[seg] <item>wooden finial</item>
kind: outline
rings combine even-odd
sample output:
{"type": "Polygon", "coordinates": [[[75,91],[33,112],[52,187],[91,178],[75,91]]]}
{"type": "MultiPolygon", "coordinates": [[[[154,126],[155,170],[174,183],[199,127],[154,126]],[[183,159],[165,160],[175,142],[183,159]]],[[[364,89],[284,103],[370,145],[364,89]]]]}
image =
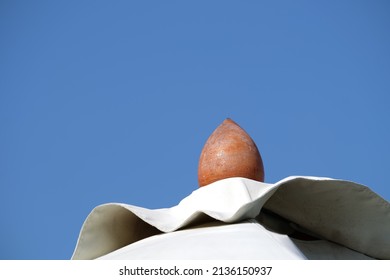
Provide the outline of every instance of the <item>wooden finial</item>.
{"type": "Polygon", "coordinates": [[[215,130],[210,136],[204,146],[200,156],[198,171],[198,178],[199,186],[201,187],[222,179],[233,177],[242,177],[264,182],[264,169],[261,156],[256,145],[250,136],[237,124],[232,120],[228,118],[219,126],[215,130]]]}

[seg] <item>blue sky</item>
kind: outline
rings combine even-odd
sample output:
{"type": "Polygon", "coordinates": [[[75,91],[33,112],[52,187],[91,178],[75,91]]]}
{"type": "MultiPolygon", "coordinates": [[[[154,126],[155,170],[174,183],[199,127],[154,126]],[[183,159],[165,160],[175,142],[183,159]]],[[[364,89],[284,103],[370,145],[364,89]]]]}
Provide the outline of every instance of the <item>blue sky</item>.
{"type": "Polygon", "coordinates": [[[322,176],[350,180],[366,185],[389,201],[390,191],[388,182],[390,154],[390,99],[390,5],[387,1],[55,1],[1,1],[0,9],[0,259],[70,259],[83,221],[95,206],[110,202],[120,202],[151,208],[171,207],[197,188],[197,164],[202,147],[210,134],[227,117],[232,118],[248,132],[257,144],[264,161],[266,182],[276,182],[290,175],[322,176]]]}

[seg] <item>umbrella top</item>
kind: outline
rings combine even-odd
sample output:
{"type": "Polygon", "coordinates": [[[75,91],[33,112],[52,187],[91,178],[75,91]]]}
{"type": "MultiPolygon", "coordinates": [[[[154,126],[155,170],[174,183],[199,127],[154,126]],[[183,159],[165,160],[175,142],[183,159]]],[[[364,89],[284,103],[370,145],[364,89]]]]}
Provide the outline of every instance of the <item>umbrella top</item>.
{"type": "Polygon", "coordinates": [[[242,177],[262,182],[264,182],[264,169],[262,159],[258,149],[255,143],[246,131],[231,119],[227,118],[224,122],[215,129],[206,142],[202,150],[199,161],[198,172],[198,178],[199,186],[202,187],[219,180],[234,177],[242,177]]]}

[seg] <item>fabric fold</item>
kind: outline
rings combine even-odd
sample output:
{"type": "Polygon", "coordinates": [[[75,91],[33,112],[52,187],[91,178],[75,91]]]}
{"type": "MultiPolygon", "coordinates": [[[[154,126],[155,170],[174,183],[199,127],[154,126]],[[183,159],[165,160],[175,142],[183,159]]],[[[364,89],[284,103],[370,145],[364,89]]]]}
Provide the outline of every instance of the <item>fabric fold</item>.
{"type": "Polygon", "coordinates": [[[255,218],[260,212],[262,207],[326,239],[375,258],[390,259],[390,204],[377,195],[368,188],[352,182],[316,177],[288,177],[274,184],[263,183],[244,178],[230,178],[218,181],[196,190],[174,207],[153,210],[136,206],[120,203],[109,203],[97,207],[89,214],[82,227],[72,259],[92,259],[97,258],[130,244],[154,235],[176,231],[189,226],[211,220],[215,220],[227,223],[235,223],[248,219],[255,218]]]}

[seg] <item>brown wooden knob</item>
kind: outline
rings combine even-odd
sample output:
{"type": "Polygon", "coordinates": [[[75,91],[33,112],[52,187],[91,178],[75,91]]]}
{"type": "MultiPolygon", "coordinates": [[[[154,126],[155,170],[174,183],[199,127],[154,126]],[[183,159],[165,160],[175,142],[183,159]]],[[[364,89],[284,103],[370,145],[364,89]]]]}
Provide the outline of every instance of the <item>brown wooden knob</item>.
{"type": "Polygon", "coordinates": [[[264,169],[262,159],[257,147],[252,139],[240,126],[230,119],[226,119],[210,136],[206,142],[201,153],[198,168],[198,178],[199,186],[201,187],[222,179],[233,177],[242,177],[264,182],[264,169]]]}

